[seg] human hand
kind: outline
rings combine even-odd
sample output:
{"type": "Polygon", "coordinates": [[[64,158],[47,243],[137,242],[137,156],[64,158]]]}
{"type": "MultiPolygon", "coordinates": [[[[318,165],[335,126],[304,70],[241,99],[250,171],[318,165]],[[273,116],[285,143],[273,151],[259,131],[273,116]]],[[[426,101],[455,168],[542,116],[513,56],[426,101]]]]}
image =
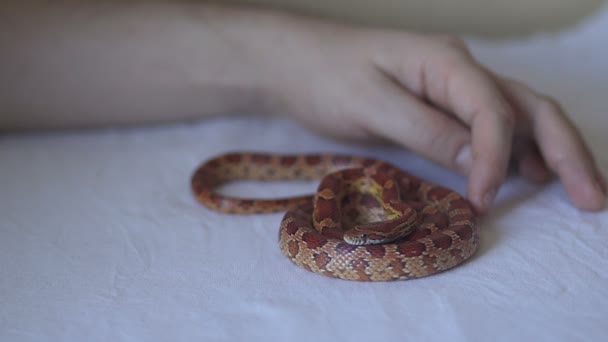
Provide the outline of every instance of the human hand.
{"type": "Polygon", "coordinates": [[[355,28],[324,23],[306,24],[300,23],[295,34],[283,43],[280,55],[284,62],[273,64],[277,74],[273,75],[275,90],[284,102],[285,110],[310,128],[340,138],[364,140],[385,139],[401,145],[437,163],[468,176],[468,197],[479,212],[488,211],[506,175],[510,161],[516,164],[519,172],[523,177],[539,182],[548,180],[553,172],[557,174],[575,205],[583,210],[600,210],[605,206],[606,182],[578,131],[568,119],[556,101],[534,91],[524,84],[495,74],[481,66],[471,55],[462,40],[448,36],[436,36],[385,30],[355,28]]]}

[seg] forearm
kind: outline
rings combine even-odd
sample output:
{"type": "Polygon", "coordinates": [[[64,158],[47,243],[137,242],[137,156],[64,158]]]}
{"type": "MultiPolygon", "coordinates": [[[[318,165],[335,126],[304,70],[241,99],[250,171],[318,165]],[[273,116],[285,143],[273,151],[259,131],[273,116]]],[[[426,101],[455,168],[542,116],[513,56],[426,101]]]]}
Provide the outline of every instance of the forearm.
{"type": "Polygon", "coordinates": [[[216,7],[202,2],[180,1],[28,1],[10,0],[0,6],[0,128],[8,129],[89,126],[189,119],[203,116],[239,112],[263,112],[272,110],[267,79],[270,56],[278,54],[263,48],[267,34],[254,30],[272,30],[259,22],[267,22],[271,14],[216,7]]]}

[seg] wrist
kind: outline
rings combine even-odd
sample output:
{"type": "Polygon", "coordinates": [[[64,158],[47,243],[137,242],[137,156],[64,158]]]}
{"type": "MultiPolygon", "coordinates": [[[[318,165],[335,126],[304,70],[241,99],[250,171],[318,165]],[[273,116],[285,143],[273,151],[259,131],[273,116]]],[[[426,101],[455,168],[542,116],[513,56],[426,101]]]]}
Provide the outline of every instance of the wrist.
{"type": "Polygon", "coordinates": [[[281,50],[281,41],[285,39],[286,31],[291,31],[292,21],[288,16],[278,12],[238,7],[209,5],[204,4],[200,16],[196,18],[201,32],[198,43],[199,49],[199,70],[196,74],[196,81],[203,93],[213,95],[205,101],[217,102],[218,111],[235,113],[252,112],[259,114],[269,114],[281,111],[278,97],[277,86],[279,65],[283,64],[281,50]]]}
{"type": "Polygon", "coordinates": [[[203,21],[207,30],[211,27],[216,37],[223,40],[224,51],[216,51],[213,57],[219,62],[211,64],[223,65],[222,75],[211,76],[212,79],[222,79],[226,90],[232,89],[240,93],[239,101],[242,110],[271,114],[290,112],[288,103],[293,96],[291,89],[296,88],[293,84],[305,81],[314,70],[308,70],[314,67],[319,56],[324,56],[320,51],[323,45],[320,40],[331,40],[335,32],[344,27],[330,22],[279,11],[254,9],[243,7],[207,6],[203,12],[203,21]]]}

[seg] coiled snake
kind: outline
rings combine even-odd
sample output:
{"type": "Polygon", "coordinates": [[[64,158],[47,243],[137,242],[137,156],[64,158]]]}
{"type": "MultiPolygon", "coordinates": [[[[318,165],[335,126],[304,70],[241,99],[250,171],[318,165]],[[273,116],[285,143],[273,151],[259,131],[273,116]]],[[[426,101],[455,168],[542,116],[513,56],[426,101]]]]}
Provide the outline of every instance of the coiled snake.
{"type": "Polygon", "coordinates": [[[381,281],[417,278],[430,275],[457,266],[473,255],[479,244],[479,235],[474,212],[469,202],[454,191],[422,180],[386,162],[373,158],[332,154],[286,155],[241,152],[221,155],[206,161],[194,173],[191,179],[192,190],[198,201],[212,210],[235,214],[248,214],[287,211],[280,225],[279,236],[280,249],[292,262],[308,270],[331,277],[363,281],[381,281]],[[217,187],[229,181],[242,179],[259,180],[322,179],[316,194],[278,199],[248,199],[225,196],[217,192],[217,187]]]}

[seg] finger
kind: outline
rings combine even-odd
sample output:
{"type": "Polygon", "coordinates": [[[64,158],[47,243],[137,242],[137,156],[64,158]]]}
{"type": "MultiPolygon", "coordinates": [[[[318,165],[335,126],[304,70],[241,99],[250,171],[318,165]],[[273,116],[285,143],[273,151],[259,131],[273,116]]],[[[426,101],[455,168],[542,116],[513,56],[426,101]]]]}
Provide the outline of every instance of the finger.
{"type": "Polygon", "coordinates": [[[511,152],[511,145],[513,133],[514,119],[513,110],[492,77],[476,64],[468,54],[448,56],[445,60],[439,60],[436,65],[429,65],[424,72],[427,97],[432,101],[447,109],[471,128],[472,136],[473,165],[469,178],[469,197],[478,210],[485,211],[491,206],[497,191],[505,177],[511,152]]]}
{"type": "Polygon", "coordinates": [[[369,95],[366,102],[369,107],[364,110],[360,120],[364,121],[363,125],[374,133],[406,147],[417,154],[446,167],[466,175],[471,171],[472,161],[472,155],[470,145],[470,133],[461,123],[442,112],[424,103],[397,84],[387,79],[383,79],[368,91],[369,95]]]}
{"type": "Polygon", "coordinates": [[[536,93],[525,85],[511,80],[503,79],[501,81],[504,90],[520,109],[529,115],[531,129],[544,159],[551,170],[557,173],[571,199],[578,208],[586,210],[599,210],[604,208],[606,193],[602,175],[584,141],[575,127],[567,118],[560,106],[554,101],[536,93]]]}

